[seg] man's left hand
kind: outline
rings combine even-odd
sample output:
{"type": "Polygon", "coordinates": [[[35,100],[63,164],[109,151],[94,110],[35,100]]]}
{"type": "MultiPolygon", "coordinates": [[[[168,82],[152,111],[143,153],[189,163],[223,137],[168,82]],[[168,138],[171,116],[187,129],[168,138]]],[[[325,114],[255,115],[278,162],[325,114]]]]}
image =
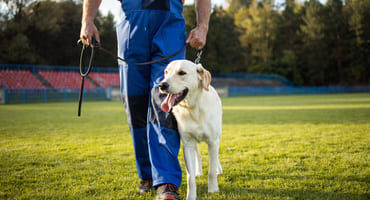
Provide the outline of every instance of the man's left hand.
{"type": "Polygon", "coordinates": [[[186,41],[187,44],[190,44],[190,46],[198,50],[202,49],[205,46],[206,42],[206,38],[208,30],[208,28],[198,26],[192,30],[191,31],[186,41]]]}

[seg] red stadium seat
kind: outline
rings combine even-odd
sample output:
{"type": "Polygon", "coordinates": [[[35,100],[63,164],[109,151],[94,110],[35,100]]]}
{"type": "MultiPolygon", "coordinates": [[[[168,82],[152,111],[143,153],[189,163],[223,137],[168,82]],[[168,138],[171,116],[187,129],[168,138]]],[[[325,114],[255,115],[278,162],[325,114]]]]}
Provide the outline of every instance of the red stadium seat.
{"type": "Polygon", "coordinates": [[[30,71],[22,70],[9,70],[5,69],[7,70],[0,70],[0,85],[4,85],[6,88],[11,89],[44,89],[45,87],[30,71]]]}
{"type": "Polygon", "coordinates": [[[97,72],[93,72],[88,76],[97,83],[103,88],[107,88],[111,86],[118,86],[120,85],[119,74],[117,73],[109,73],[97,72]]]}
{"type": "MultiPolygon", "coordinates": [[[[78,72],[66,71],[61,72],[59,71],[39,71],[39,74],[46,80],[50,83],[53,88],[60,89],[66,88],[73,89],[78,89],[80,88],[81,78],[78,72]]],[[[96,89],[96,86],[89,81],[90,80],[85,80],[85,85],[83,86],[87,89],[96,89]]]]}

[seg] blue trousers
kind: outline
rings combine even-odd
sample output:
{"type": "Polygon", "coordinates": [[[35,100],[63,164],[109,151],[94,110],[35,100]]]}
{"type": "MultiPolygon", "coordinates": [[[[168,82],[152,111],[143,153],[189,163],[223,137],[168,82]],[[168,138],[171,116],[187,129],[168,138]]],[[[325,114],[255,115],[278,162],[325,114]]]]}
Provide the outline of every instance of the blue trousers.
{"type": "MultiPolygon", "coordinates": [[[[119,62],[121,89],[122,97],[133,141],[138,176],[142,179],[148,179],[152,178],[154,186],[165,183],[171,183],[179,187],[182,180],[182,174],[178,159],[178,155],[180,146],[180,139],[175,118],[171,113],[166,113],[161,110],[160,105],[165,96],[159,93],[158,85],[164,76],[163,72],[165,68],[170,61],[185,58],[185,50],[182,53],[170,59],[153,64],[144,66],[140,66],[130,65],[120,61],[119,62]]],[[[123,0],[121,3],[124,15],[120,23],[117,27],[118,55],[132,62],[144,62],[164,57],[169,55],[179,50],[185,45],[186,33],[184,19],[182,15],[182,5],[181,0],[123,0]]]]}

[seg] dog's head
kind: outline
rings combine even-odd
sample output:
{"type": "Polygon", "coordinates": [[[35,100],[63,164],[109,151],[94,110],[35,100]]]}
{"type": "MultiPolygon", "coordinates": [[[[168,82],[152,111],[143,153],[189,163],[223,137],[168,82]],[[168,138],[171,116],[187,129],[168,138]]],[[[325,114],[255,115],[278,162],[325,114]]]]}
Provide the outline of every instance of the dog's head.
{"type": "Polygon", "coordinates": [[[159,84],[160,92],[167,95],[161,106],[162,110],[166,112],[171,112],[172,107],[176,105],[186,98],[189,93],[192,93],[197,90],[203,90],[203,88],[208,91],[211,80],[211,74],[199,64],[196,64],[190,61],[186,60],[177,60],[172,62],[166,67],[165,71],[165,77],[163,81],[159,84]]]}

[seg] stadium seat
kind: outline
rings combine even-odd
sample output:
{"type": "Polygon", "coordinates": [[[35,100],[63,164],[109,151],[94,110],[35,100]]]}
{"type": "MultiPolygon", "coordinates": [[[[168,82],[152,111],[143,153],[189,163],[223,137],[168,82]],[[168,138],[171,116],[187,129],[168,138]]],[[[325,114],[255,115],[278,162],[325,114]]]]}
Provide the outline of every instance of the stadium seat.
{"type": "MultiPolygon", "coordinates": [[[[66,88],[73,89],[78,89],[80,88],[81,78],[78,72],[68,71],[39,71],[39,74],[46,80],[50,83],[53,88],[60,89],[66,88]]],[[[96,86],[89,81],[90,80],[85,80],[85,85],[83,86],[87,89],[96,89],[96,86]]]]}
{"type": "Polygon", "coordinates": [[[108,73],[98,72],[94,72],[90,74],[89,77],[97,83],[103,88],[107,88],[111,86],[119,86],[120,82],[119,78],[119,74],[117,73],[108,73]]]}
{"type": "Polygon", "coordinates": [[[4,70],[0,70],[0,85],[4,86],[8,89],[44,89],[45,87],[30,71],[24,70],[10,70],[6,69],[4,70]]]}

